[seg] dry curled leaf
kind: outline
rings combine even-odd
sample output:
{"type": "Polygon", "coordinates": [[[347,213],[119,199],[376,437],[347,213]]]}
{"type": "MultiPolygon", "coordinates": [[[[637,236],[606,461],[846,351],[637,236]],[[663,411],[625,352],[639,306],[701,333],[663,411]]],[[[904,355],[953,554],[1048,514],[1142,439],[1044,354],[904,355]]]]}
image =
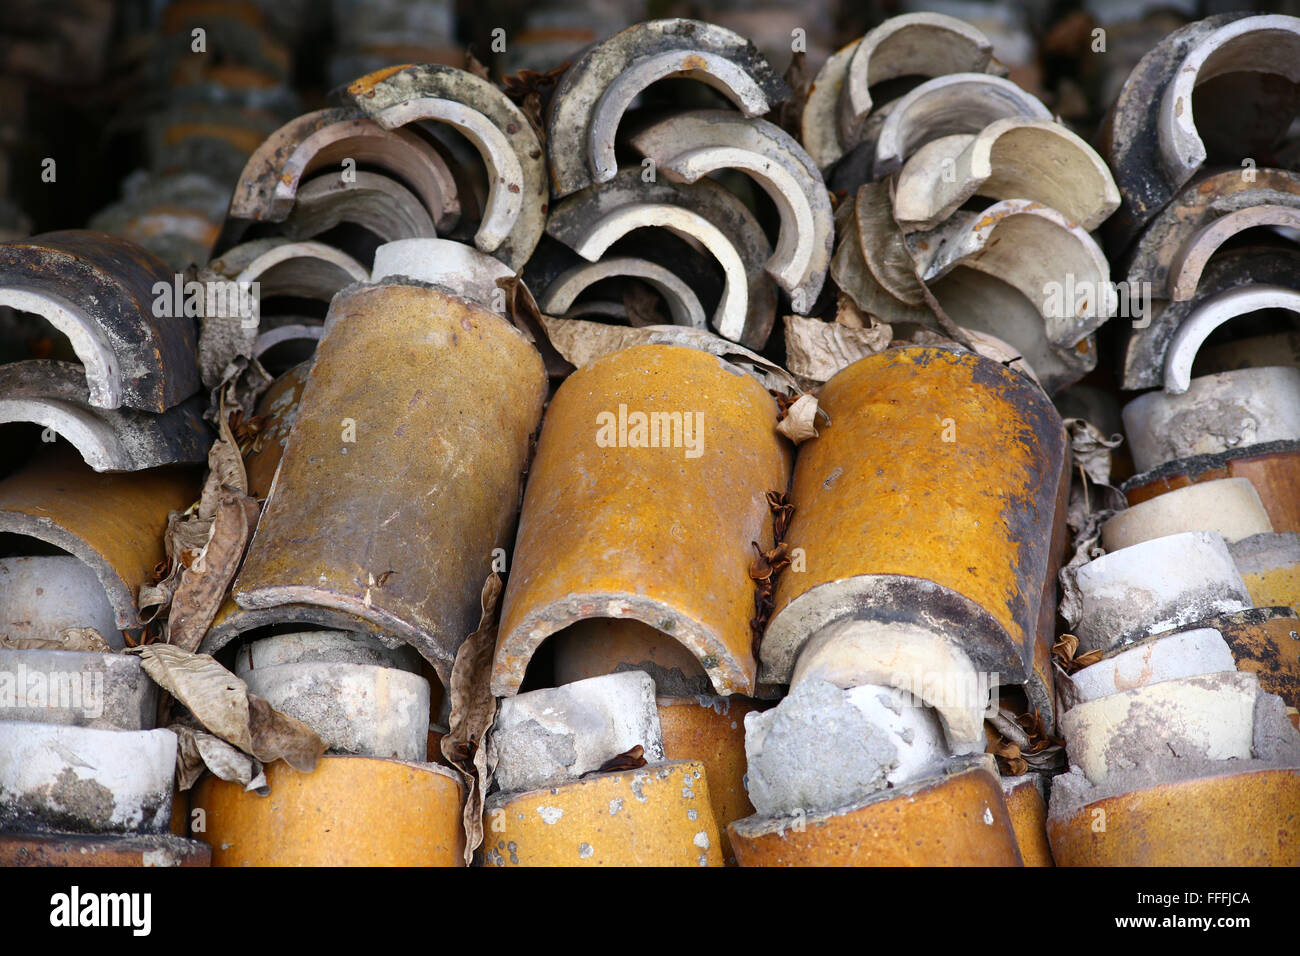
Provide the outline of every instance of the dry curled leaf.
{"type": "Polygon", "coordinates": [[[758,556],[751,562],[748,573],[752,580],[765,584],[770,583],[773,576],[791,564],[786,554],[788,545],[783,541],[767,551],[761,550],[756,541],[751,543],[758,556]]]}
{"type": "Polygon", "coordinates": [[[507,96],[518,106],[528,120],[544,150],[547,142],[544,119],[545,105],[559,80],[571,64],[567,61],[554,69],[543,73],[526,69],[504,78],[502,87],[507,96]]]}
{"type": "MultiPolygon", "coordinates": [[[[819,384],[827,381],[844,368],[860,359],[887,349],[894,336],[891,325],[877,322],[871,316],[865,316],[866,326],[856,328],[840,322],[826,322],[816,318],[789,315],[784,318],[787,364],[790,372],[800,379],[810,383],[819,384]]],[[[852,306],[854,316],[864,316],[846,295],[841,298],[852,306]]]]}
{"type": "Polygon", "coordinates": [[[1028,764],[1021,756],[1021,750],[1017,744],[1002,739],[997,742],[990,744],[986,751],[994,755],[997,760],[1000,772],[1005,776],[1018,776],[1027,772],[1028,764]]]}
{"type": "Polygon", "coordinates": [[[988,722],[998,733],[998,738],[985,749],[998,759],[1000,771],[1005,775],[1018,776],[1031,770],[1042,772],[1063,770],[1065,760],[1064,741],[1049,734],[1038,710],[1017,715],[1003,707],[988,722]]]}
{"type": "Polygon", "coordinates": [[[548,376],[554,378],[567,376],[573,369],[563,352],[552,342],[546,322],[548,317],[544,316],[528,288],[518,276],[508,276],[498,280],[497,285],[505,294],[505,314],[511,322],[541,353],[548,376]]]}
{"type": "Polygon", "coordinates": [[[1061,659],[1068,661],[1072,660],[1076,653],[1079,643],[1078,637],[1069,633],[1063,633],[1054,645],[1052,649],[1054,655],[1061,659]]]}
{"type": "Polygon", "coordinates": [[[507,96],[518,105],[530,94],[549,95],[554,89],[560,78],[567,70],[570,65],[567,61],[548,72],[540,72],[529,69],[522,69],[514,74],[506,76],[503,80],[502,87],[507,96]]]}
{"type": "Polygon", "coordinates": [[[773,517],[774,538],[778,543],[783,541],[791,519],[795,511],[795,507],[788,499],[788,494],[784,492],[768,491],[765,496],[769,509],[772,513],[773,517]]]}
{"type": "Polygon", "coordinates": [[[243,753],[225,741],[207,732],[183,722],[176,722],[167,727],[178,736],[177,789],[183,791],[191,789],[206,769],[222,780],[240,783],[248,791],[256,791],[265,795],[269,790],[261,762],[255,758],[243,753]]]}
{"type": "Polygon", "coordinates": [[[215,616],[236,573],[256,525],[260,509],[254,498],[240,492],[223,489],[218,500],[217,509],[209,528],[209,539],[191,562],[182,559],[183,569],[171,603],[167,625],[168,642],[186,650],[196,651],[215,616]]]}
{"type": "Polygon", "coordinates": [[[0,650],[59,650],[104,653],[114,653],[113,649],[99,632],[93,626],[82,628],[64,628],[53,638],[13,638],[6,634],[0,636],[0,650]]]}
{"type": "Polygon", "coordinates": [[[245,457],[261,447],[265,431],[270,421],[270,417],[266,415],[247,417],[241,408],[237,408],[231,413],[229,425],[230,429],[241,455],[245,457]]]}
{"type": "Polygon", "coordinates": [[[765,551],[755,541],[751,543],[757,555],[747,571],[755,586],[755,613],[750,622],[752,650],[756,659],[759,655],[759,645],[774,606],[775,581],[778,576],[790,563],[784,538],[794,508],[785,492],[767,491],[766,498],[773,521],[773,547],[765,551]]]}
{"type": "Polygon", "coordinates": [[[876,324],[876,319],[858,307],[851,297],[839,290],[836,300],[836,312],[834,320],[837,324],[853,329],[866,329],[876,324]]]}
{"type": "Polygon", "coordinates": [[[1107,437],[1087,420],[1080,418],[1068,418],[1063,420],[1069,435],[1073,462],[1080,468],[1084,476],[1095,485],[1110,486],[1110,476],[1112,460],[1111,450],[1123,444],[1123,435],[1117,434],[1107,437]]]}
{"type": "Polygon", "coordinates": [[[579,775],[585,777],[600,773],[634,770],[646,766],[648,762],[644,756],[644,748],[639,743],[628,750],[605,761],[598,768],[579,775]]]}
{"type": "Polygon", "coordinates": [[[257,358],[241,354],[235,357],[221,374],[221,382],[213,391],[205,417],[214,422],[219,422],[223,409],[238,409],[246,416],[252,416],[260,398],[273,384],[274,379],[257,358]]]}
{"type": "Polygon", "coordinates": [[[257,520],[259,507],[248,494],[247,476],[242,454],[231,425],[241,413],[237,411],[227,412],[224,399],[219,399],[218,436],[209,450],[208,472],[198,501],[184,512],[170,512],[164,539],[167,562],[156,569],[152,584],[141,586],[137,598],[142,620],[154,633],[153,622],[166,621],[162,629],[166,640],[190,651],[198,647],[234,577],[257,520]]]}
{"type": "Polygon", "coordinates": [[[1058,666],[1068,675],[1076,672],[1099,661],[1103,655],[1101,650],[1095,650],[1087,652],[1081,655],[1077,655],[1079,640],[1074,634],[1064,633],[1053,646],[1052,652],[1058,666]]]}
{"type": "Polygon", "coordinates": [[[1064,741],[1051,735],[1038,711],[1017,715],[1006,709],[1001,709],[989,722],[998,732],[999,738],[986,749],[998,758],[1000,769],[1005,775],[1019,775],[1031,770],[1041,772],[1062,770],[1065,763],[1064,741]]]}
{"type": "Polygon", "coordinates": [[[248,697],[252,754],[265,764],[281,758],[294,769],[303,773],[313,772],[327,745],[309,726],[296,718],[278,711],[262,698],[250,693],[248,697]]]}
{"type": "Polygon", "coordinates": [[[777,425],[777,430],[796,445],[810,438],[819,436],[815,426],[819,409],[816,397],[805,392],[786,409],[786,414],[777,425]]]}
{"type": "Polygon", "coordinates": [[[300,772],[311,772],[326,748],[320,737],[302,722],[276,711],[262,699],[248,693],[245,682],[208,655],[196,654],[171,645],[156,644],[132,650],[140,655],[145,672],[187,709],[201,727],[244,752],[264,762],[283,759],[300,772]]]}
{"type": "Polygon", "coordinates": [[[104,653],[113,653],[113,649],[95,627],[69,627],[59,631],[56,639],[61,641],[65,650],[104,653]]]}
{"type": "Polygon", "coordinates": [[[464,69],[469,72],[490,83],[492,82],[490,71],[470,50],[466,50],[464,57],[464,69]]]}
{"type": "Polygon", "coordinates": [[[247,753],[251,753],[252,742],[249,724],[247,689],[245,683],[210,656],[197,654],[169,645],[149,645],[132,651],[140,655],[143,668],[149,677],[187,708],[203,727],[247,753]]]}
{"type": "Polygon", "coordinates": [[[466,839],[465,860],[467,866],[483,840],[483,805],[486,787],[494,768],[487,737],[496,715],[496,700],[489,687],[497,634],[497,609],[502,587],[501,577],[493,571],[485,581],[481,594],[481,615],[478,629],[462,643],[456,654],[449,683],[450,712],[449,727],[440,744],[444,757],[463,774],[467,784],[463,818],[466,839]]]}

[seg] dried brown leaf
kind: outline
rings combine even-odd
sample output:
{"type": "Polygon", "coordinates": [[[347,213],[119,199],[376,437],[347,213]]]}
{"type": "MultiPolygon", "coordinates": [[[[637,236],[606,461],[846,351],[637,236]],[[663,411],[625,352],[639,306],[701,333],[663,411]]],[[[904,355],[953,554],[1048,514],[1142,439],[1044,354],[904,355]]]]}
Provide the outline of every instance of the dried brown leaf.
{"type": "Polygon", "coordinates": [[[465,70],[490,83],[493,82],[489,70],[470,50],[466,50],[464,56],[465,70]]]}
{"type": "Polygon", "coordinates": [[[195,734],[200,732],[188,726],[173,723],[166,728],[176,734],[178,751],[175,771],[176,789],[180,791],[186,791],[192,788],[205,771],[206,767],[195,740],[195,734]]]}
{"type": "Polygon", "coordinates": [[[262,394],[270,387],[274,380],[257,359],[239,354],[224,371],[221,382],[212,392],[209,408],[204,417],[217,423],[225,410],[238,409],[245,416],[252,416],[262,394]]]}
{"type": "Polygon", "coordinates": [[[549,337],[548,317],[544,316],[528,288],[518,276],[500,278],[496,284],[506,293],[506,313],[512,324],[524,334],[541,352],[548,377],[566,377],[574,368],[549,337]]]}
{"type": "Polygon", "coordinates": [[[497,703],[489,688],[497,634],[497,609],[502,587],[501,577],[494,571],[485,581],[481,594],[481,615],[478,629],[460,645],[453,665],[448,692],[450,700],[449,729],[440,744],[444,757],[465,776],[467,787],[463,816],[466,839],[465,863],[470,864],[474,852],[483,842],[483,806],[486,786],[492,771],[487,736],[495,718],[497,703]]]}
{"type": "Polygon", "coordinates": [[[149,624],[168,610],[176,587],[179,583],[180,569],[179,563],[175,574],[171,574],[155,585],[141,585],[137,599],[142,622],[149,624]]]}
{"type": "Polygon", "coordinates": [[[789,502],[787,492],[768,491],[765,496],[769,508],[773,516],[774,540],[778,543],[783,541],[790,521],[795,511],[795,506],[789,502]]]}
{"type": "MultiPolygon", "coordinates": [[[[174,565],[179,564],[181,556],[184,552],[200,550],[206,545],[210,529],[210,518],[198,518],[198,502],[183,512],[174,511],[169,513],[165,539],[166,551],[174,565]]],[[[174,567],[168,571],[168,576],[175,569],[174,567]]]]}
{"type": "MultiPolygon", "coordinates": [[[[888,324],[880,323],[868,316],[869,325],[861,328],[853,328],[839,322],[826,322],[819,319],[792,315],[785,317],[785,339],[788,367],[792,374],[809,382],[820,383],[827,381],[842,369],[864,357],[875,354],[887,348],[893,337],[893,330],[888,324]]],[[[857,308],[847,296],[840,296],[858,313],[857,308]]]]}
{"type": "Polygon", "coordinates": [[[177,722],[168,726],[178,737],[177,788],[182,791],[191,789],[206,768],[222,780],[240,783],[247,790],[264,791],[268,789],[261,762],[237,749],[219,738],[187,723],[177,722]]]}
{"type": "Polygon", "coordinates": [[[246,472],[242,456],[227,424],[222,426],[221,435],[210,448],[208,460],[209,470],[199,502],[198,517],[208,519],[214,517],[218,506],[221,492],[223,488],[245,493],[248,489],[246,472]]]}
{"type": "Polygon", "coordinates": [[[170,645],[154,644],[133,650],[141,656],[142,667],[150,677],[188,709],[203,727],[247,753],[251,753],[252,741],[249,725],[248,695],[245,683],[210,656],[197,654],[170,645]]]}
{"type": "Polygon", "coordinates": [[[1016,744],[1012,742],[1004,740],[999,740],[998,742],[990,744],[986,751],[1000,757],[1008,759],[1019,757],[1021,753],[1021,748],[1016,744]]]}
{"type": "Polygon", "coordinates": [[[1073,461],[1094,485],[1110,486],[1110,476],[1112,460],[1111,450],[1123,443],[1123,435],[1117,434],[1107,437],[1088,421],[1080,418],[1070,418],[1064,420],[1070,440],[1073,461]]]}
{"type": "Polygon", "coordinates": [[[527,119],[544,151],[547,141],[544,117],[546,103],[563,73],[569,68],[567,61],[558,67],[545,73],[525,69],[504,78],[502,87],[507,96],[518,106],[527,119]]]}
{"type": "Polygon", "coordinates": [[[846,295],[842,290],[837,293],[835,322],[848,328],[855,329],[869,328],[876,324],[876,319],[860,309],[850,296],[846,295]]]}
{"type": "Polygon", "coordinates": [[[255,450],[260,449],[263,437],[270,420],[270,416],[266,415],[246,417],[241,409],[237,408],[231,413],[230,422],[230,428],[241,455],[246,456],[255,450]]]}
{"type": "Polygon", "coordinates": [[[65,650],[102,653],[113,653],[113,649],[95,627],[71,627],[62,629],[58,634],[56,639],[61,641],[65,650]]]}
{"type": "Polygon", "coordinates": [[[252,754],[266,764],[281,758],[294,769],[303,773],[313,772],[327,745],[308,725],[293,717],[279,712],[263,699],[250,693],[248,697],[252,754]]]}
{"type": "Polygon", "coordinates": [[[1000,772],[1004,775],[1013,776],[1018,776],[1028,771],[1028,763],[1022,758],[1020,746],[1003,739],[989,745],[985,752],[993,754],[997,760],[1000,772]]]}
{"type": "Polygon", "coordinates": [[[276,711],[262,699],[248,693],[246,684],[208,655],[196,654],[171,645],[150,645],[136,650],[148,675],[186,708],[201,727],[242,751],[264,762],[282,758],[297,770],[310,773],[326,745],[314,731],[300,721],[276,711]]]}
{"type": "Polygon", "coordinates": [[[1104,653],[1099,649],[1095,649],[1078,656],[1075,660],[1078,669],[1082,669],[1096,663],[1102,659],[1104,653]]]}
{"type": "Polygon", "coordinates": [[[531,94],[547,95],[553,91],[559,80],[571,64],[567,61],[550,71],[540,72],[529,69],[523,69],[514,74],[506,76],[503,80],[502,87],[507,96],[517,104],[531,94]]]}
{"type": "Polygon", "coordinates": [[[1052,649],[1057,665],[1068,675],[1076,672],[1099,661],[1103,657],[1103,653],[1100,649],[1087,652],[1081,655],[1077,654],[1079,639],[1073,634],[1063,633],[1052,649]]]}
{"type": "Polygon", "coordinates": [[[781,542],[768,551],[763,551],[756,542],[750,542],[758,556],[750,564],[748,572],[751,579],[757,582],[770,583],[773,576],[788,566],[790,562],[786,555],[787,543],[781,542]]]}
{"type": "Polygon", "coordinates": [[[13,638],[6,634],[0,636],[0,649],[9,650],[59,650],[104,653],[114,653],[113,649],[99,632],[93,626],[83,628],[64,628],[53,638],[13,638]]]}
{"type": "Polygon", "coordinates": [[[140,587],[137,600],[143,622],[148,626],[166,614],[168,639],[190,650],[197,647],[242,556],[248,532],[244,532],[244,540],[236,544],[240,523],[245,521],[247,506],[229,504],[231,494],[247,499],[247,476],[242,454],[230,423],[243,420],[240,409],[228,412],[224,395],[218,397],[218,437],[208,452],[208,472],[198,501],[184,512],[170,512],[163,542],[168,559],[166,566],[155,570],[155,582],[140,587]],[[187,622],[178,641],[170,633],[178,619],[187,622]],[[228,509],[219,532],[213,524],[221,508],[228,509]],[[173,614],[171,608],[184,587],[184,606],[173,614]],[[213,599],[210,593],[219,585],[222,592],[213,599]]]}
{"type": "Polygon", "coordinates": [[[1019,726],[1023,729],[1030,739],[1030,744],[1025,753],[1040,753],[1051,747],[1059,748],[1064,746],[1063,740],[1050,734],[1038,709],[1029,713],[1018,715],[1015,719],[1019,726]]]}
{"type": "Polygon", "coordinates": [[[642,745],[638,744],[621,754],[615,756],[604,762],[597,768],[579,775],[585,777],[599,773],[618,772],[637,769],[646,766],[648,762],[644,756],[644,749],[642,745]]]}
{"type": "Polygon", "coordinates": [[[773,547],[766,552],[755,542],[751,542],[758,556],[749,568],[749,575],[755,584],[755,613],[750,621],[752,654],[758,659],[762,637],[774,606],[775,580],[781,571],[789,565],[790,561],[786,554],[787,546],[783,540],[794,510],[785,492],[767,491],[766,498],[773,520],[773,547]]]}
{"type": "Polygon", "coordinates": [[[216,513],[209,529],[209,537],[196,561],[186,562],[171,601],[167,628],[168,642],[189,651],[196,650],[215,616],[236,573],[257,521],[259,506],[254,499],[238,491],[223,489],[220,493],[216,513]]]}
{"type": "Polygon", "coordinates": [[[787,415],[777,424],[777,430],[796,445],[810,438],[819,436],[815,426],[818,410],[818,402],[815,396],[805,393],[792,403],[787,410],[787,415]]]}
{"type": "Polygon", "coordinates": [[[990,743],[986,750],[997,758],[1000,770],[1005,775],[1020,775],[1030,770],[1049,771],[1062,769],[1065,759],[1064,742],[1048,733],[1044,720],[1038,710],[1017,715],[1005,708],[989,719],[989,724],[995,728],[999,735],[997,740],[990,743]]]}
{"type": "Polygon", "coordinates": [[[1073,660],[1079,644],[1078,636],[1068,633],[1063,633],[1053,646],[1052,653],[1063,663],[1067,663],[1073,660]]]}

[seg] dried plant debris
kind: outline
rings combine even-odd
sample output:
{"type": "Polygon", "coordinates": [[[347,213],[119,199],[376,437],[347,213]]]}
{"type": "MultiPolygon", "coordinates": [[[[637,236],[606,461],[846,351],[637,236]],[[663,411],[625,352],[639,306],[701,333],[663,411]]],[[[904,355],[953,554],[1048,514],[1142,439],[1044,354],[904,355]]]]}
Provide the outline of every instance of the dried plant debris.
{"type": "Polygon", "coordinates": [[[1065,769],[1066,754],[1063,740],[1049,734],[1038,711],[1017,715],[1003,707],[987,721],[998,732],[998,739],[990,743],[986,751],[996,757],[1000,772],[1006,776],[1017,776],[1030,772],[1053,772],[1065,769]]]}
{"type": "Polygon", "coordinates": [[[6,634],[0,634],[0,650],[57,650],[106,653],[115,652],[95,627],[69,627],[59,631],[56,636],[49,638],[13,638],[6,634]]]}
{"type": "Polygon", "coordinates": [[[530,291],[520,277],[508,277],[498,280],[497,285],[505,293],[505,312],[509,320],[541,353],[548,376],[552,378],[563,378],[573,370],[574,366],[560,347],[552,340],[548,323],[549,318],[542,313],[530,291]]]}
{"type": "Polygon", "coordinates": [[[481,594],[481,615],[478,629],[460,645],[453,665],[448,692],[450,703],[449,727],[440,744],[444,758],[464,775],[466,783],[466,797],[463,814],[465,833],[465,863],[469,866],[475,850],[483,843],[483,808],[485,789],[496,766],[488,736],[496,715],[497,703],[489,688],[497,635],[497,611],[502,588],[501,577],[494,571],[485,581],[481,594]]]}
{"type": "Polygon", "coordinates": [[[1079,643],[1077,636],[1069,633],[1064,633],[1053,646],[1052,651],[1054,660],[1064,673],[1069,675],[1098,662],[1104,654],[1100,648],[1081,654],[1077,654],[1079,643]]]}
{"type": "Polygon", "coordinates": [[[209,539],[196,558],[183,569],[179,585],[174,593],[168,619],[168,642],[185,650],[196,650],[211,624],[241,561],[256,525],[259,509],[257,502],[246,494],[222,490],[210,528],[209,539]]]}
{"type": "Polygon", "coordinates": [[[644,755],[644,747],[638,744],[628,750],[605,761],[597,768],[580,775],[581,779],[595,774],[633,770],[646,766],[648,762],[644,755]]]}
{"type": "Polygon", "coordinates": [[[888,348],[893,338],[893,328],[861,312],[849,297],[841,295],[841,314],[846,312],[861,324],[852,327],[847,321],[826,322],[819,319],[790,315],[785,317],[785,340],[788,368],[792,375],[809,385],[823,384],[850,364],[888,348]]]}
{"type": "Polygon", "coordinates": [[[1123,492],[1110,484],[1111,450],[1122,442],[1121,436],[1106,437],[1085,419],[1065,419],[1076,469],[1072,482],[1067,512],[1067,524],[1073,534],[1070,559],[1060,568],[1058,578],[1062,591],[1059,613],[1069,627],[1076,626],[1082,615],[1082,597],[1076,581],[1077,568],[1105,554],[1101,541],[1101,527],[1106,520],[1128,505],[1123,492]]]}
{"type": "MultiPolygon", "coordinates": [[[[155,644],[135,649],[148,676],[186,708],[199,727],[265,764],[282,758],[294,769],[305,773],[313,771],[327,747],[321,738],[304,723],[277,711],[261,698],[248,692],[245,682],[208,655],[196,654],[171,645],[155,644]]],[[[196,752],[202,757],[204,748],[192,740],[192,753],[178,752],[178,773],[183,780],[193,774],[192,755],[196,752]]]]}
{"type": "Polygon", "coordinates": [[[482,79],[490,83],[493,82],[489,68],[478,59],[471,51],[467,49],[464,54],[464,66],[465,70],[482,79]]]}
{"type": "Polygon", "coordinates": [[[238,355],[226,368],[221,383],[213,389],[208,411],[205,417],[219,424],[223,409],[237,409],[245,416],[252,416],[260,398],[274,381],[274,377],[263,367],[258,359],[238,355]]]}
{"type": "Polygon", "coordinates": [[[1086,478],[1096,485],[1111,487],[1110,475],[1112,464],[1112,450],[1123,443],[1123,436],[1118,434],[1107,437],[1088,421],[1081,418],[1070,418],[1063,421],[1070,439],[1073,462],[1081,469],[1086,478]]]}
{"type": "Polygon", "coordinates": [[[167,728],[178,736],[178,757],[176,779],[178,790],[185,791],[191,789],[205,771],[209,771],[220,779],[240,784],[247,791],[253,791],[265,796],[269,791],[262,762],[236,748],[220,738],[199,728],[191,716],[187,715],[183,720],[170,724],[167,728]]]}
{"type": "Polygon", "coordinates": [[[544,117],[545,107],[560,78],[571,64],[567,61],[546,73],[523,68],[517,73],[504,78],[502,88],[507,96],[518,106],[528,120],[544,150],[547,142],[544,117]]]}
{"type": "Polygon", "coordinates": [[[791,520],[795,511],[795,506],[789,502],[787,494],[783,492],[769,491],[766,495],[766,499],[773,516],[774,538],[779,542],[784,540],[791,520]]]}
{"type": "Polygon", "coordinates": [[[236,408],[229,416],[228,425],[242,458],[262,449],[265,436],[265,432],[270,420],[269,415],[253,416],[246,416],[241,408],[236,408]]]}
{"type": "Polygon", "coordinates": [[[162,620],[161,627],[151,628],[149,644],[160,640],[189,651],[196,650],[216,614],[239,567],[258,520],[261,507],[248,493],[247,477],[240,446],[230,422],[243,423],[242,412],[225,413],[223,403],[219,436],[209,451],[209,470],[198,502],[184,513],[170,513],[165,538],[167,563],[156,571],[156,583],[141,587],[138,600],[142,618],[147,624],[162,620]]]}
{"type": "Polygon", "coordinates": [[[810,438],[817,437],[816,422],[819,411],[817,398],[811,394],[805,393],[790,403],[778,421],[777,430],[796,445],[810,438]]]}
{"type": "Polygon", "coordinates": [[[764,551],[757,542],[750,542],[757,555],[748,568],[749,577],[755,582],[755,613],[750,622],[754,657],[758,657],[761,640],[774,607],[775,582],[781,571],[791,564],[784,538],[795,509],[786,492],[768,491],[766,495],[768,505],[772,514],[774,543],[772,548],[764,551]]]}

